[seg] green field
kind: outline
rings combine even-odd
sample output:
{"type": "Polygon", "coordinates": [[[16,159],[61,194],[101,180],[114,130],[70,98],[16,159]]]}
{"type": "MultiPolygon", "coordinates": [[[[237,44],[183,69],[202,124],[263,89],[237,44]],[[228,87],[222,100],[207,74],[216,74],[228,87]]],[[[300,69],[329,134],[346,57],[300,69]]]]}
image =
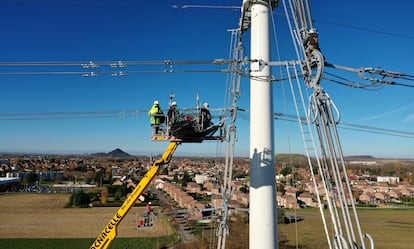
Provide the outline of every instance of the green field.
{"type": "MultiPolygon", "coordinates": [[[[374,249],[401,249],[414,248],[414,209],[359,209],[358,212],[363,233],[368,233],[373,237],[375,245],[374,249]]],[[[324,249],[328,248],[320,214],[319,209],[301,209],[296,211],[296,215],[305,219],[297,223],[289,224],[282,224],[278,226],[279,231],[282,236],[281,238],[288,241],[287,244],[294,246],[298,244],[300,248],[324,249]]],[[[369,242],[365,245],[370,248],[369,242]]]]}
{"type": "MultiPolygon", "coordinates": [[[[362,209],[358,211],[363,232],[370,234],[373,238],[375,243],[375,249],[403,249],[412,248],[414,227],[414,209],[362,209]]],[[[295,211],[297,215],[305,219],[297,223],[289,224],[279,224],[278,229],[281,235],[280,239],[284,240],[282,244],[290,246],[289,248],[295,248],[298,243],[298,248],[315,249],[323,249],[328,248],[324,231],[322,225],[320,214],[318,209],[302,209],[295,211]]],[[[17,239],[0,239],[0,249],[48,249],[52,248],[73,249],[82,249],[89,248],[94,239],[79,238],[73,239],[52,239],[48,238],[38,239],[33,239],[19,238],[17,239]]],[[[150,238],[116,238],[111,245],[110,249],[155,249],[174,244],[174,236],[166,236],[168,237],[150,238]]],[[[366,247],[370,248],[369,242],[366,247]]],[[[282,246],[278,249],[286,248],[282,246]]]]}
{"type": "MultiPolygon", "coordinates": [[[[64,208],[68,202],[70,195],[66,194],[0,194],[0,249],[22,248],[29,249],[50,249],[61,248],[74,249],[78,248],[81,249],[89,248],[92,244],[105,225],[110,219],[118,208],[117,207],[95,208],[64,208]]],[[[136,215],[140,213],[146,207],[133,207],[118,227],[118,235],[112,243],[110,248],[127,248],[131,249],[136,248],[161,248],[173,244],[177,241],[177,237],[170,225],[165,219],[156,219],[154,227],[150,229],[142,229],[138,230],[136,227],[136,215]]]]}
{"type": "MultiPolygon", "coordinates": [[[[89,248],[101,230],[117,208],[102,208],[70,209],[64,208],[70,195],[54,194],[47,195],[29,194],[9,194],[0,196],[0,241],[0,249],[51,249],[59,248],[66,249],[89,248]]],[[[375,249],[399,249],[414,248],[414,209],[380,208],[358,209],[362,231],[371,235],[375,243],[375,249]]],[[[319,209],[308,208],[290,211],[305,220],[291,224],[279,224],[278,229],[280,236],[279,249],[294,248],[307,249],[323,249],[328,248],[319,209]]],[[[135,208],[126,216],[119,228],[117,237],[111,245],[111,249],[119,248],[126,249],[142,249],[162,248],[173,244],[177,239],[169,224],[163,219],[157,220],[155,228],[149,229],[137,230],[135,215],[140,212],[141,208],[135,208]]],[[[248,224],[243,224],[236,227],[232,226],[228,242],[231,244],[230,249],[247,248],[234,246],[236,241],[243,246],[248,245],[248,224]]],[[[371,248],[367,242],[367,248],[371,248]]]]}
{"type": "MultiPolygon", "coordinates": [[[[95,239],[86,239],[82,238],[74,239],[20,239],[0,239],[0,248],[3,249],[53,249],[85,249],[89,248],[95,239]]],[[[110,249],[156,249],[165,247],[172,244],[174,239],[172,235],[168,237],[152,238],[116,238],[111,244],[110,249]]]]}

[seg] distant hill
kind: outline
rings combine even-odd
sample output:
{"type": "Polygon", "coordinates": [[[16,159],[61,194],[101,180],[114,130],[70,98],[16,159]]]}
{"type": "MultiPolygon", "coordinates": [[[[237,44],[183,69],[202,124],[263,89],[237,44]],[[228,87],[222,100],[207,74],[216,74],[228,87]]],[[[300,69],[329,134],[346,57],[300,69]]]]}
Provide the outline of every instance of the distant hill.
{"type": "MultiPolygon", "coordinates": [[[[298,154],[277,154],[276,157],[276,161],[279,162],[284,162],[292,160],[293,161],[307,161],[307,159],[306,155],[298,154]]],[[[345,156],[344,159],[349,160],[375,160],[376,158],[370,155],[352,155],[350,156],[345,156]]]]}
{"type": "Polygon", "coordinates": [[[307,157],[305,155],[299,154],[277,154],[276,156],[276,160],[277,162],[281,162],[300,161],[307,161],[307,157]]]}
{"type": "Polygon", "coordinates": [[[372,160],[376,159],[375,157],[368,155],[354,155],[352,156],[348,156],[344,157],[344,159],[349,160],[372,160]]]}
{"type": "Polygon", "coordinates": [[[116,157],[127,157],[131,156],[127,153],[118,148],[108,153],[109,156],[116,157]]]}
{"type": "Polygon", "coordinates": [[[127,153],[118,148],[117,148],[108,153],[100,152],[101,153],[96,153],[92,154],[92,156],[105,157],[127,157],[131,156],[127,153]]]}

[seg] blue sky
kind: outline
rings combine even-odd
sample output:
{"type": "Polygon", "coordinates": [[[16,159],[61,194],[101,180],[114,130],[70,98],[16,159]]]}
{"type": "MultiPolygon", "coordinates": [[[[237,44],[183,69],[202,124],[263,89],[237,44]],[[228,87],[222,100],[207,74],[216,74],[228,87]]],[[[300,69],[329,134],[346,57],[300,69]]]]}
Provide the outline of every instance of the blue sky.
{"type": "MultiPolygon", "coordinates": [[[[195,107],[197,94],[214,109],[224,107],[227,75],[223,73],[174,73],[132,73],[125,77],[68,75],[0,75],[2,97],[0,101],[0,135],[1,139],[0,152],[71,153],[83,153],[106,152],[119,148],[131,154],[158,154],[163,152],[168,143],[150,141],[150,125],[146,113],[155,99],[167,110],[170,92],[175,93],[179,107],[195,107]],[[114,118],[93,118],[87,115],[77,118],[70,115],[53,119],[51,113],[77,113],[110,111],[139,110],[135,115],[124,117],[120,115],[114,118]],[[42,119],[22,120],[30,113],[49,113],[42,119]],[[15,114],[26,113],[13,119],[15,114]]],[[[1,56],[0,62],[21,62],[124,61],[201,60],[228,59],[231,35],[227,30],[237,28],[241,10],[226,8],[181,8],[182,5],[196,5],[223,6],[223,1],[94,1],[90,0],[74,1],[21,0],[17,1],[1,1],[0,18],[3,34],[0,40],[1,56]]],[[[387,1],[310,1],[314,24],[319,31],[321,49],[329,62],[350,67],[379,67],[388,70],[414,74],[411,60],[414,54],[412,47],[414,39],[414,19],[410,17],[414,4],[408,1],[400,4],[391,4],[387,1]]],[[[322,85],[332,98],[341,112],[341,122],[410,132],[414,132],[414,87],[389,86],[373,91],[352,88],[323,80],[322,85]]],[[[413,149],[414,139],[343,129],[339,129],[344,155],[371,155],[379,157],[414,157],[413,149]]],[[[275,153],[303,153],[303,147],[298,126],[294,122],[275,121],[275,153]]],[[[273,60],[290,60],[294,60],[293,48],[282,6],[274,9],[275,33],[276,41],[272,40],[273,60]]],[[[287,82],[274,84],[274,111],[294,115],[293,106],[287,82]]],[[[247,156],[249,149],[249,113],[241,113],[237,121],[239,140],[236,147],[237,155],[247,156]]],[[[217,144],[213,141],[201,144],[183,144],[176,153],[183,155],[215,155],[217,144]]],[[[241,108],[249,109],[249,79],[242,79],[242,96],[238,103],[241,108]]],[[[43,70],[83,71],[88,72],[93,70],[80,67],[51,67],[43,70]]],[[[338,75],[366,83],[352,73],[338,71],[338,75]]],[[[240,6],[242,1],[225,1],[225,6],[240,6]]],[[[195,69],[194,65],[182,65],[173,69],[195,69]]],[[[9,72],[16,69],[2,66],[0,72],[9,72]]],[[[250,39],[247,35],[244,39],[247,53],[250,39]]],[[[18,68],[33,71],[42,69],[34,67],[18,68]]],[[[163,70],[163,65],[157,65],[150,69],[163,70]]],[[[273,72],[278,72],[279,68],[274,67],[273,72]]]]}

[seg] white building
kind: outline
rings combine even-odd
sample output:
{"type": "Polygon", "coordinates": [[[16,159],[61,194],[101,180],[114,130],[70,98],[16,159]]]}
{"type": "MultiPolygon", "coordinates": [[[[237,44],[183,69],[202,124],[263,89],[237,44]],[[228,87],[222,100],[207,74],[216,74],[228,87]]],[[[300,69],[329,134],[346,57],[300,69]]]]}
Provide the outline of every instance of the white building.
{"type": "Polygon", "coordinates": [[[400,181],[399,177],[389,176],[377,176],[377,181],[378,183],[383,182],[387,182],[389,184],[397,185],[401,182],[400,181]]]}
{"type": "Polygon", "coordinates": [[[200,174],[196,174],[195,177],[195,182],[198,184],[204,184],[204,182],[208,180],[208,176],[203,174],[204,175],[200,174]]]}

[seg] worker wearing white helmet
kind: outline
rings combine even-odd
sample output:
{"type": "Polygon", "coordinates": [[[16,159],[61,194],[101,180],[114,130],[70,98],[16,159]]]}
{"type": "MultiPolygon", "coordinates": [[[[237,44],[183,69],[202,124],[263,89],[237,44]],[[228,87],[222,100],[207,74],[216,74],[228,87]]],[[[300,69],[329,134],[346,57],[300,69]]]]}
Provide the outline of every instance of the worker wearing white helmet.
{"type": "Polygon", "coordinates": [[[303,44],[305,51],[307,57],[309,57],[313,49],[314,50],[320,50],[318,37],[318,33],[316,29],[315,28],[311,28],[308,33],[308,35],[304,41],[303,44]]]}
{"type": "Polygon", "coordinates": [[[179,111],[177,107],[177,103],[175,101],[173,102],[172,102],[167,114],[167,123],[170,127],[175,124],[180,120],[179,115],[179,111]]]}
{"type": "Polygon", "coordinates": [[[150,121],[152,128],[153,135],[159,134],[161,124],[164,123],[165,117],[161,108],[158,100],[155,100],[152,107],[151,108],[148,113],[148,114],[150,117],[150,121]]]}
{"type": "Polygon", "coordinates": [[[211,124],[211,114],[209,110],[209,105],[208,103],[204,103],[202,108],[201,109],[200,113],[201,117],[200,119],[201,129],[204,130],[208,128],[211,124]]]}

